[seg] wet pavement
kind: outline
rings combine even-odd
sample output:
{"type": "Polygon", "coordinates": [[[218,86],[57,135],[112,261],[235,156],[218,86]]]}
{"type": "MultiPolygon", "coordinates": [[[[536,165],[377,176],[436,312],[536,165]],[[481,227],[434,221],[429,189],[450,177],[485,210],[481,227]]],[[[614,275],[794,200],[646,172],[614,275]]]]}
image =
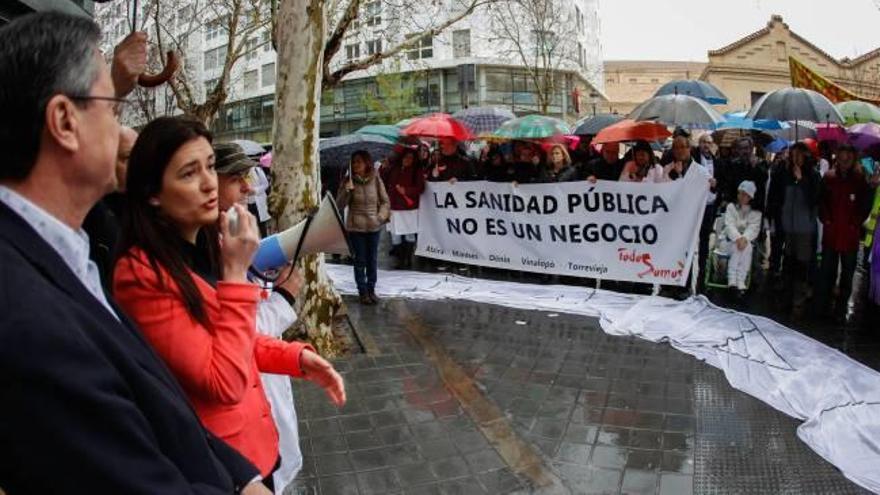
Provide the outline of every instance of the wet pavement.
{"type": "Polygon", "coordinates": [[[462,301],[385,300],[378,307],[364,307],[348,299],[351,321],[368,340],[370,353],[350,356],[335,363],[346,379],[349,403],[339,411],[313,385],[297,381],[295,393],[305,465],[296,483],[287,493],[321,494],[544,493],[734,494],[749,493],[836,494],[865,493],[804,445],[794,434],[798,422],[729,386],[721,372],[665,345],[604,334],[594,318],[514,309],[462,301]]]}

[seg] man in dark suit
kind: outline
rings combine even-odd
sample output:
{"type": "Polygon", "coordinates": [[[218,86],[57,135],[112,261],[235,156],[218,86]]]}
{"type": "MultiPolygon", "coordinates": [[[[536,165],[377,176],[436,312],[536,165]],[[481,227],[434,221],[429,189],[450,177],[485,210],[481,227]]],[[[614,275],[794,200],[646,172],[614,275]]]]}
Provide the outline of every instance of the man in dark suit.
{"type": "Polygon", "coordinates": [[[5,155],[0,164],[0,402],[0,485],[9,495],[28,493],[222,494],[267,494],[254,467],[238,453],[203,428],[176,381],[135,328],[103,292],[96,265],[88,259],[88,240],[79,227],[89,210],[112,185],[119,133],[118,112],[121,101],[115,97],[110,73],[98,51],[99,28],[88,19],[56,13],[41,13],[20,18],[0,29],[0,142],[5,155]]]}

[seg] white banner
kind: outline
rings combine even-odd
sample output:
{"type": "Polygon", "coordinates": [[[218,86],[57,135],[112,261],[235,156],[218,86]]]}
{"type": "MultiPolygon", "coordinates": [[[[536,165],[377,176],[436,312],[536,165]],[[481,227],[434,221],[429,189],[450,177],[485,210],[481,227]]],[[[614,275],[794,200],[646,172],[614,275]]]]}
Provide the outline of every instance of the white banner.
{"type": "Polygon", "coordinates": [[[708,194],[708,178],[693,168],[682,180],[658,184],[598,181],[595,185],[585,181],[564,183],[519,185],[485,182],[429,183],[420,203],[417,255],[462,263],[516,270],[581,277],[683,286],[687,281],[708,194]]]}

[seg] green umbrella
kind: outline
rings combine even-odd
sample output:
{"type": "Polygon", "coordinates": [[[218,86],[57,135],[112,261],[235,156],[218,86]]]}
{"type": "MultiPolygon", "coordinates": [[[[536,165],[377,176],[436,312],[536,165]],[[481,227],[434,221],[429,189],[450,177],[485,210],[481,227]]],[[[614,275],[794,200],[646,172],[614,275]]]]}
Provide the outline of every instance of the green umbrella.
{"type": "Polygon", "coordinates": [[[531,115],[510,120],[505,123],[494,133],[494,137],[509,139],[539,139],[572,134],[569,126],[563,121],[556,118],[539,115],[531,115]]]}
{"type": "Polygon", "coordinates": [[[405,119],[398,122],[395,125],[397,128],[402,129],[406,127],[420,117],[413,117],[411,118],[405,119]]]}
{"type": "Polygon", "coordinates": [[[367,125],[354,132],[357,134],[374,135],[383,137],[389,140],[396,142],[400,136],[400,128],[394,125],[367,125]]]}
{"type": "Polygon", "coordinates": [[[847,126],[859,123],[867,123],[869,122],[880,123],[880,108],[870,103],[859,101],[847,101],[835,105],[844,118],[847,126]]]}

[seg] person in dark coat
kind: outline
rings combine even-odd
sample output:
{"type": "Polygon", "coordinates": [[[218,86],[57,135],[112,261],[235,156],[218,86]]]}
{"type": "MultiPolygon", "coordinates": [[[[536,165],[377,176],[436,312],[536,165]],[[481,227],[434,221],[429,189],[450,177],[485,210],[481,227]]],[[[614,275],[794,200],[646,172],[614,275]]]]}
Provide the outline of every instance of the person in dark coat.
{"type": "Polygon", "coordinates": [[[500,149],[493,149],[488,152],[486,163],[483,169],[482,175],[484,180],[492,182],[513,182],[515,179],[515,170],[512,164],[507,161],[500,149]]]}
{"type": "Polygon", "coordinates": [[[597,180],[603,180],[618,181],[622,173],[624,167],[624,163],[620,158],[620,147],[619,143],[606,143],[601,145],[601,149],[600,156],[590,161],[581,169],[580,174],[581,178],[593,182],[597,180]]]}
{"type": "Polygon", "coordinates": [[[89,18],[48,11],[18,18],[0,30],[0,147],[6,151],[0,171],[0,385],[0,487],[9,494],[122,493],[270,494],[260,482],[257,469],[234,449],[204,429],[178,382],[148,345],[140,331],[104,292],[95,264],[88,259],[88,241],[80,226],[90,208],[113,187],[119,132],[118,116],[119,104],[109,70],[98,48],[101,31],[89,18]]]}
{"type": "Polygon", "coordinates": [[[754,143],[750,137],[743,137],[736,142],[736,156],[730,161],[724,164],[718,177],[717,191],[720,195],[719,206],[725,207],[728,203],[736,203],[738,194],[737,189],[742,182],[747,180],[756,184],[757,191],[752,204],[753,208],[763,212],[765,208],[766,188],[769,176],[769,166],[765,161],[756,157],[754,143]]]}
{"type": "Polygon", "coordinates": [[[786,304],[791,303],[792,317],[798,318],[802,317],[807,296],[809,275],[816,254],[817,220],[821,181],[814,159],[806,145],[800,142],[790,148],[789,159],[784,167],[779,169],[771,180],[767,206],[768,214],[774,222],[777,231],[781,231],[784,236],[783,265],[784,289],[789,296],[784,300],[786,304]]]}
{"type": "Polygon", "coordinates": [[[541,168],[536,182],[541,183],[568,182],[578,180],[578,176],[577,171],[572,164],[570,156],[564,146],[560,144],[553,144],[550,148],[547,154],[549,158],[547,165],[541,168]]]}
{"type": "Polygon", "coordinates": [[[834,315],[838,318],[845,318],[859,248],[862,226],[868,215],[870,200],[868,183],[860,165],[856,164],[857,151],[852,145],[846,144],[838,148],[836,160],[833,168],[826,173],[822,180],[822,193],[819,208],[819,217],[823,225],[823,240],[821,270],[821,277],[817,294],[818,311],[823,315],[830,315],[832,308],[832,290],[839,277],[839,285],[838,296],[833,308],[834,315]]]}
{"type": "Polygon", "coordinates": [[[440,156],[427,178],[430,181],[447,181],[451,182],[462,181],[468,181],[476,179],[474,165],[470,159],[460,152],[458,145],[453,139],[440,139],[440,156]]]}
{"type": "Polygon", "coordinates": [[[89,235],[90,253],[90,259],[97,265],[104,288],[109,292],[112,287],[112,270],[121,236],[120,227],[123,205],[123,197],[129,156],[137,138],[137,132],[128,127],[121,126],[115,173],[116,180],[114,190],[99,201],[89,212],[84,220],[82,228],[89,235]]]}

